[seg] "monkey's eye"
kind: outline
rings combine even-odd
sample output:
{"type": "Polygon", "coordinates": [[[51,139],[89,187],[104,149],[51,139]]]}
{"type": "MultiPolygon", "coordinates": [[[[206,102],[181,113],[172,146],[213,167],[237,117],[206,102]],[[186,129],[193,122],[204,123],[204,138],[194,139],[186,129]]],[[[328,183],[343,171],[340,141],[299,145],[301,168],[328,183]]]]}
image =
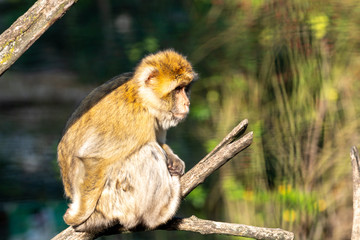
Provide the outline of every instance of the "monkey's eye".
{"type": "Polygon", "coordinates": [[[189,92],[192,85],[192,81],[191,83],[185,86],[185,91],[188,93],[189,92]]]}
{"type": "Polygon", "coordinates": [[[183,86],[179,86],[175,88],[175,93],[179,93],[184,87],[183,86]]]}

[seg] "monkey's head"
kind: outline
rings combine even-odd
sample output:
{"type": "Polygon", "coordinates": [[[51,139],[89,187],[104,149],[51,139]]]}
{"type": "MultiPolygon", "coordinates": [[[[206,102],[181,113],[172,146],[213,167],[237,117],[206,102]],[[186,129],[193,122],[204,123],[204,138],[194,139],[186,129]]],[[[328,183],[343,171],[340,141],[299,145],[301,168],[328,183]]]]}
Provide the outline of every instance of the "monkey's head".
{"type": "Polygon", "coordinates": [[[156,118],[160,126],[164,129],[175,126],[186,117],[189,112],[190,99],[189,101],[191,83],[197,78],[197,74],[193,70],[191,64],[187,61],[185,57],[172,50],[166,50],[148,56],[141,61],[135,71],[135,78],[140,86],[139,89],[139,94],[144,104],[156,118]]]}

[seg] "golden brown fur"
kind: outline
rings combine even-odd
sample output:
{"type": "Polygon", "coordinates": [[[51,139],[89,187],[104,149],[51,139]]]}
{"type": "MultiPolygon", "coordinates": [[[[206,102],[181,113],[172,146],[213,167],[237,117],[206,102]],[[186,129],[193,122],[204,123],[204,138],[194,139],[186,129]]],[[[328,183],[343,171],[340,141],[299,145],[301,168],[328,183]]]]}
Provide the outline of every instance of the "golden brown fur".
{"type": "Polygon", "coordinates": [[[175,126],[187,116],[189,109],[189,85],[196,76],[189,62],[181,55],[171,50],[167,50],[144,58],[133,73],[126,73],[109,81],[92,91],[84,100],[68,121],[64,134],[58,146],[58,161],[61,169],[62,177],[66,194],[72,201],[64,217],[65,222],[80,231],[88,231],[95,232],[100,231],[115,224],[121,224],[129,229],[141,224],[149,228],[153,228],[165,222],[172,217],[178,207],[180,196],[179,176],[183,174],[185,165],[172,151],[165,143],[166,131],[169,127],[175,126]]]}

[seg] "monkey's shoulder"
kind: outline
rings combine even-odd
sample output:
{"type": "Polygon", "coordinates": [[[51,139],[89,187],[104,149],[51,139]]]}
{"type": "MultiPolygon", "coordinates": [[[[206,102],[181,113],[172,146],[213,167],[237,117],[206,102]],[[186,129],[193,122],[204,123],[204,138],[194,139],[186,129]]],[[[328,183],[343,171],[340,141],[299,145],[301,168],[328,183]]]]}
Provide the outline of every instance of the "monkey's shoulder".
{"type": "Polygon", "coordinates": [[[127,72],[129,73],[124,73],[120,75],[114,77],[101,85],[93,90],[88,96],[95,99],[100,98],[100,99],[113,91],[127,82],[133,78],[134,74],[133,72],[127,72]]]}
{"type": "Polygon", "coordinates": [[[96,105],[103,99],[115,90],[123,85],[127,82],[132,79],[134,74],[131,72],[127,72],[129,73],[124,73],[113,78],[104,83],[93,90],[82,100],[80,104],[74,112],[69,119],[67,123],[64,131],[65,131],[85,114],[96,105]]]}
{"type": "Polygon", "coordinates": [[[108,95],[121,86],[127,82],[132,79],[134,73],[130,72],[129,73],[125,73],[120,75],[113,78],[91,91],[89,95],[85,97],[83,101],[80,104],[77,110],[75,110],[80,112],[87,111],[90,109],[108,95]]]}

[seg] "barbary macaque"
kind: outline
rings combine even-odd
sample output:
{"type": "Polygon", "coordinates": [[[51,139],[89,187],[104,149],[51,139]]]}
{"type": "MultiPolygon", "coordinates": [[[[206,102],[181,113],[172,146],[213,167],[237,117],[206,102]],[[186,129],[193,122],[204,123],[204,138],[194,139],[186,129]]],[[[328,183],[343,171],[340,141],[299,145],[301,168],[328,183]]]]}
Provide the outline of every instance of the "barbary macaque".
{"type": "Polygon", "coordinates": [[[152,229],[166,222],[175,214],[180,202],[180,176],[184,174],[185,164],[170,148],[165,142],[167,129],[175,126],[185,118],[189,112],[189,102],[190,85],[197,77],[190,63],[181,55],[172,50],[166,50],[144,57],[133,73],[126,73],[114,78],[95,89],[84,99],[69,120],[65,128],[64,134],[58,146],[58,161],[60,168],[66,196],[72,200],[64,216],[65,223],[74,227],[76,231],[98,232],[118,224],[128,229],[141,225],[147,228],[152,229]]]}

